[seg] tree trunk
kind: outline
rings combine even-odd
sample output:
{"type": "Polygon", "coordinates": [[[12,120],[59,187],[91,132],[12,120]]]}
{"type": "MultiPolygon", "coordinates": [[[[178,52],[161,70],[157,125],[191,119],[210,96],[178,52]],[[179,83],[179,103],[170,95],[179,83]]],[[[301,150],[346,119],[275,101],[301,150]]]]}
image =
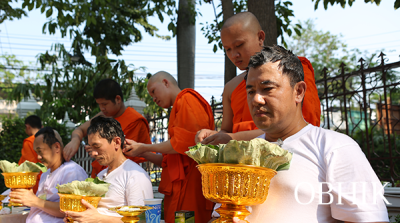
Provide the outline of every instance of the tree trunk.
{"type": "MultiPolygon", "coordinates": [[[[224,78],[224,82],[225,84],[235,77],[237,75],[236,71],[236,67],[230,60],[226,55],[226,52],[225,54],[225,61],[224,78]]],[[[230,17],[234,15],[233,3],[232,0],[221,0],[222,5],[223,19],[225,21],[230,17]]]]}
{"type": "Polygon", "coordinates": [[[277,44],[277,28],[275,11],[275,7],[274,0],[248,0],[248,11],[253,13],[256,16],[260,23],[262,30],[265,32],[266,36],[264,43],[265,46],[272,46],[273,44],[277,44]]]}
{"type": "Polygon", "coordinates": [[[179,5],[177,25],[177,70],[178,84],[181,89],[188,88],[194,88],[195,66],[195,44],[196,40],[195,19],[194,13],[195,7],[195,0],[179,0],[179,5]]]}

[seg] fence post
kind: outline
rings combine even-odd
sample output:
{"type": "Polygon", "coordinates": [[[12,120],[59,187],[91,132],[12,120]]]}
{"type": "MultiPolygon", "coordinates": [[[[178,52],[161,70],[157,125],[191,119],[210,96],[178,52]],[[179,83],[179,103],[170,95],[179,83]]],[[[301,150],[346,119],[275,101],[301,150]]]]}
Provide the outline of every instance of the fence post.
{"type": "Polygon", "coordinates": [[[366,61],[362,58],[359,58],[361,59],[357,62],[360,62],[360,67],[361,77],[363,96],[363,108],[364,114],[365,130],[366,128],[365,135],[366,133],[367,155],[368,159],[372,158],[371,157],[370,152],[370,141],[371,141],[369,137],[369,127],[367,117],[367,108],[369,107],[367,104],[367,97],[365,77],[364,68],[364,61],[366,61]]]}
{"type": "Polygon", "coordinates": [[[326,113],[327,125],[327,129],[330,129],[330,125],[329,110],[328,92],[327,75],[327,69],[325,66],[322,71],[324,75],[324,92],[326,104],[326,113]]]}
{"type": "MultiPolygon", "coordinates": [[[[388,105],[387,88],[387,81],[386,72],[384,68],[384,57],[385,55],[382,51],[379,56],[381,60],[381,64],[382,78],[383,85],[384,97],[386,120],[387,136],[388,140],[389,154],[391,158],[392,156],[391,136],[391,126],[389,112],[390,107],[391,109],[391,102],[390,100],[388,105]]],[[[390,159],[390,174],[392,183],[394,186],[394,178],[393,180],[394,172],[394,166],[393,159],[390,159]]]]}
{"type": "Polygon", "coordinates": [[[340,66],[341,67],[342,85],[343,95],[344,111],[345,119],[346,135],[349,135],[348,120],[348,115],[346,99],[346,87],[345,72],[345,67],[346,65],[342,62],[340,66]]]}

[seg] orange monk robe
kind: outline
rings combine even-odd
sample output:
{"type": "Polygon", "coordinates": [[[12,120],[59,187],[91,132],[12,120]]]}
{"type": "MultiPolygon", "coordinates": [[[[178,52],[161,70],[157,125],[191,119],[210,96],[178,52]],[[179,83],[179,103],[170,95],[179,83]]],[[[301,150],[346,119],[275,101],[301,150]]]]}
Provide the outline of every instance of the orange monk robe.
{"type": "Polygon", "coordinates": [[[202,96],[192,89],[184,89],[178,95],[170,113],[168,131],[172,147],[180,154],[167,154],[163,156],[161,181],[159,187],[159,192],[164,194],[164,218],[167,223],[174,223],[175,212],[181,210],[195,211],[195,222],[205,223],[210,220],[213,207],[213,203],[205,199],[202,192],[201,175],[196,167],[197,163],[183,152],[188,151],[188,147],[196,145],[194,140],[197,132],[202,129],[210,129],[214,130],[214,120],[212,111],[210,106],[202,96]]]}
{"type": "MultiPolygon", "coordinates": [[[[27,160],[31,162],[36,163],[40,162],[37,154],[34,150],[33,147],[33,143],[35,139],[35,135],[33,135],[29,137],[25,139],[24,138],[23,145],[21,152],[21,157],[18,163],[20,165],[27,160]]],[[[33,189],[33,192],[36,194],[38,187],[41,175],[41,172],[38,176],[36,184],[33,189]]]]}
{"type": "MultiPolygon", "coordinates": [[[[119,122],[124,133],[126,139],[131,139],[137,142],[148,144],[152,144],[151,143],[149,132],[149,126],[147,120],[139,113],[134,109],[130,107],[127,107],[123,114],[115,119],[119,122]]],[[[91,175],[92,178],[95,178],[99,172],[108,166],[101,166],[96,160],[92,162],[92,167],[93,167],[91,175]]],[[[137,163],[141,163],[147,161],[147,160],[141,157],[126,157],[137,163]]]]}
{"type": "MultiPolygon", "coordinates": [[[[303,103],[302,111],[304,119],[311,124],[316,126],[320,126],[320,117],[321,113],[320,106],[320,102],[315,82],[314,71],[310,62],[304,57],[299,57],[300,61],[302,62],[304,74],[304,80],[306,83],[307,87],[303,103]]],[[[231,106],[234,115],[233,120],[233,125],[232,132],[234,133],[243,131],[247,131],[257,129],[254,123],[248,107],[247,101],[246,84],[244,79],[235,89],[232,93],[231,98],[231,106]]]]}

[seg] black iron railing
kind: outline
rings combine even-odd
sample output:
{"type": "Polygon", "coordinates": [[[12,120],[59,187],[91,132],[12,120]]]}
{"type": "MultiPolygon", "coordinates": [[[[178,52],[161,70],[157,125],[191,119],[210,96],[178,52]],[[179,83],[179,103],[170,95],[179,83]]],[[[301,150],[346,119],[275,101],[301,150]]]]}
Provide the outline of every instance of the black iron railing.
{"type": "Polygon", "coordinates": [[[356,71],[349,72],[343,63],[338,72],[327,73],[327,68],[323,70],[323,79],[316,82],[320,98],[322,111],[321,116],[321,126],[330,129],[344,133],[350,136],[357,141],[370,162],[374,170],[382,181],[389,181],[394,183],[400,179],[400,164],[398,164],[400,160],[400,139],[399,135],[400,131],[400,78],[400,62],[385,64],[385,56],[382,52],[375,66],[370,67],[362,57],[359,61],[359,65],[356,71]]]}

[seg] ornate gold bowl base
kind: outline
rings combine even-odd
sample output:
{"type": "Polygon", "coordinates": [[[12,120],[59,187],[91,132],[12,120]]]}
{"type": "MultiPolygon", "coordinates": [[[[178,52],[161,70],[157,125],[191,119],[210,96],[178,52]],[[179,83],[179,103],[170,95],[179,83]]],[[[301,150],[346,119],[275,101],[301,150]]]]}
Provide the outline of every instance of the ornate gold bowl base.
{"type": "MultiPolygon", "coordinates": [[[[81,199],[83,199],[96,208],[97,208],[99,202],[101,198],[102,197],[93,197],[80,195],[68,194],[62,194],[58,193],[58,194],[60,198],[60,203],[59,203],[61,212],[62,211],[67,211],[82,212],[86,210],[88,208],[82,204],[81,199]]],[[[67,219],[68,222],[74,222],[72,221],[74,220],[69,217],[67,219]]]]}
{"type": "Polygon", "coordinates": [[[121,220],[125,223],[136,223],[140,221],[139,215],[148,210],[153,209],[152,207],[142,206],[121,206],[121,207],[117,207],[109,209],[109,210],[114,211],[123,216],[124,216],[121,220]],[[136,208],[140,208],[140,210],[128,212],[129,211],[120,211],[119,209],[123,208],[123,207],[136,208]]]}
{"type": "Polygon", "coordinates": [[[245,207],[247,205],[254,205],[263,203],[267,197],[271,179],[276,175],[277,171],[267,168],[247,165],[218,163],[209,163],[207,164],[201,164],[197,166],[202,176],[202,187],[204,198],[216,203],[221,203],[221,207],[216,210],[220,215],[221,217],[213,222],[222,222],[226,223],[233,222],[233,217],[237,217],[243,221],[250,213],[245,207]]]}
{"type": "Polygon", "coordinates": [[[0,195],[0,210],[2,210],[2,200],[6,198],[8,196],[4,195],[0,195]]]}
{"type": "MultiPolygon", "coordinates": [[[[5,186],[11,189],[11,190],[18,189],[32,189],[36,184],[38,172],[15,172],[13,173],[3,173],[5,186]]],[[[10,199],[9,206],[18,206],[20,207],[24,205],[20,204],[21,203],[12,202],[10,199]]]]}

